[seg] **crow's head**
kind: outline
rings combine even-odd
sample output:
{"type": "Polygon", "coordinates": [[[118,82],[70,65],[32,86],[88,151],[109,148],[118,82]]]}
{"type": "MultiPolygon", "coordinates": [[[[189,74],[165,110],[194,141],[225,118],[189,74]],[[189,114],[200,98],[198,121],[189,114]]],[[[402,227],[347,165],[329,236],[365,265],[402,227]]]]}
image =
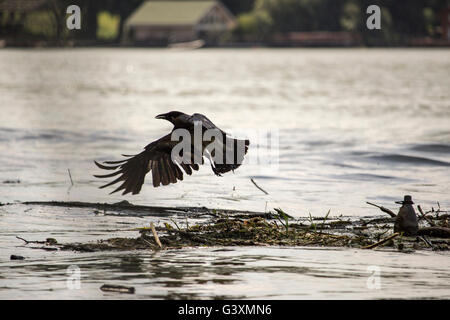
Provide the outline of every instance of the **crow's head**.
{"type": "Polygon", "coordinates": [[[176,111],[172,111],[167,113],[158,115],[154,118],[159,119],[163,119],[175,124],[175,123],[177,119],[180,115],[184,115],[184,113],[176,111]]]}

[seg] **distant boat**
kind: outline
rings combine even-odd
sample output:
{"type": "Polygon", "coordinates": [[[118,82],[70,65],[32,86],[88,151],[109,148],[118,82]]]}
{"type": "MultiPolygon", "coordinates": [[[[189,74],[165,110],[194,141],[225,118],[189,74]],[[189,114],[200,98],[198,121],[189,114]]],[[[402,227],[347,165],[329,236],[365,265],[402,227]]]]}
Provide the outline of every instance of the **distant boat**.
{"type": "Polygon", "coordinates": [[[186,42],[172,43],[168,45],[169,48],[180,49],[197,49],[203,47],[205,43],[203,40],[199,39],[200,40],[189,41],[191,42],[186,42]]]}

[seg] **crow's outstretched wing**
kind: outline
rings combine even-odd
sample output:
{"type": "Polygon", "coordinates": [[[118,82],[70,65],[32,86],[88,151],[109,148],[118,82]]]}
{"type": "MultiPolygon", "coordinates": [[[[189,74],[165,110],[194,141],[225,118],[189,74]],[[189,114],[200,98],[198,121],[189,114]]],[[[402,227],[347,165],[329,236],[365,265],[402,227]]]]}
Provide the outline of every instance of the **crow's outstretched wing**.
{"type": "Polygon", "coordinates": [[[175,183],[179,180],[183,180],[183,173],[180,169],[180,166],[190,176],[193,170],[198,171],[199,165],[192,162],[190,164],[180,163],[174,163],[171,158],[171,153],[172,149],[177,142],[171,141],[171,133],[153,142],[146,146],[144,151],[134,156],[127,156],[127,159],[116,161],[107,161],[102,164],[95,161],[95,163],[99,168],[107,170],[116,170],[112,173],[103,175],[95,175],[95,177],[102,178],[109,178],[119,175],[119,177],[105,185],[99,188],[104,188],[119,182],[123,183],[111,193],[123,190],[123,195],[130,193],[135,194],[139,193],[143,185],[146,174],[151,171],[152,172],[153,186],[157,187],[160,185],[167,185],[171,183],[175,183]]]}

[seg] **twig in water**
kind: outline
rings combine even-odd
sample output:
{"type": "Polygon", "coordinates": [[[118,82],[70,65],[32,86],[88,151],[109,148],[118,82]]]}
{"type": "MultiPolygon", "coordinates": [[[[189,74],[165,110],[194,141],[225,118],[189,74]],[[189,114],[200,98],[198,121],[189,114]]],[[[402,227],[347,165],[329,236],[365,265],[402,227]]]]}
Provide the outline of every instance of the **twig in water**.
{"type": "Polygon", "coordinates": [[[396,216],[396,214],[389,209],[369,202],[365,202],[368,204],[374,206],[378,208],[382,211],[388,214],[392,217],[395,218],[396,216]]]}
{"type": "Polygon", "coordinates": [[[177,223],[172,219],[170,219],[175,225],[179,231],[180,230],[181,230],[177,223]]]}
{"type": "Polygon", "coordinates": [[[417,206],[417,207],[422,218],[423,218],[431,225],[429,226],[433,226],[434,228],[435,224],[435,223],[427,217],[426,216],[423,212],[423,211],[420,205],[417,206]]]}
{"type": "Polygon", "coordinates": [[[33,243],[38,244],[45,244],[48,242],[46,241],[33,241],[27,240],[18,236],[16,236],[16,238],[21,240],[25,242],[25,244],[33,243]]]}
{"type": "Polygon", "coordinates": [[[47,245],[58,245],[56,240],[53,238],[48,238],[44,241],[33,241],[27,240],[18,236],[15,237],[25,242],[26,246],[27,245],[31,243],[34,244],[38,244],[45,245],[39,248],[40,249],[41,249],[49,251],[59,250],[58,249],[54,247],[50,247],[47,245]]]}
{"type": "Polygon", "coordinates": [[[425,235],[417,237],[425,243],[425,244],[431,248],[434,248],[433,244],[425,237],[425,235]]]}
{"type": "Polygon", "coordinates": [[[31,242],[27,240],[18,236],[16,236],[16,238],[21,240],[25,242],[27,244],[31,242]]]}
{"type": "Polygon", "coordinates": [[[162,245],[158,236],[156,232],[156,230],[154,226],[153,222],[151,222],[150,225],[154,238],[159,247],[162,248],[162,245]]]}
{"type": "Polygon", "coordinates": [[[361,248],[364,249],[371,249],[376,247],[387,242],[401,234],[397,232],[386,238],[380,241],[370,245],[361,248]]]}
{"type": "Polygon", "coordinates": [[[68,169],[68,172],[71,183],[72,187],[74,185],[71,174],[70,169],[68,169]]]}
{"type": "Polygon", "coordinates": [[[258,186],[254,180],[253,179],[253,178],[250,179],[251,181],[256,187],[267,195],[270,193],[267,192],[259,186],[258,186]]]}

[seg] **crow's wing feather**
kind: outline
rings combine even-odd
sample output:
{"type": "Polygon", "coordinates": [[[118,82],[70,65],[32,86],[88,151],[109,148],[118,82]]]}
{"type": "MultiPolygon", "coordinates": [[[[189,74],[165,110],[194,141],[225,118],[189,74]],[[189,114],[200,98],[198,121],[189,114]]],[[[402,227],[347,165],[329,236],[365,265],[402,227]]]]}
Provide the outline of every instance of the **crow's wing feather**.
{"type": "Polygon", "coordinates": [[[197,121],[201,121],[204,130],[219,130],[222,135],[222,143],[218,143],[217,147],[222,149],[223,160],[219,161],[214,161],[214,153],[210,155],[206,154],[207,158],[210,160],[213,172],[217,175],[228,172],[233,170],[233,171],[241,165],[248,150],[249,144],[249,140],[245,139],[246,140],[236,139],[231,137],[224,131],[218,127],[210,120],[205,116],[198,113],[194,113],[189,119],[189,120],[193,126],[197,121]],[[233,155],[233,159],[226,159],[227,150],[233,155]],[[244,145],[244,150],[239,151],[238,147],[244,145]],[[230,144],[225,143],[229,138],[230,144]],[[232,145],[232,150],[227,149],[232,145]]]}
{"type": "Polygon", "coordinates": [[[209,160],[210,160],[212,169],[215,174],[219,176],[224,173],[235,170],[242,164],[249,147],[249,140],[245,140],[232,138],[228,137],[224,134],[222,142],[217,144],[215,147],[221,149],[222,158],[218,156],[220,155],[215,152],[219,150],[212,149],[210,154],[206,153],[209,160]]]}
{"type": "Polygon", "coordinates": [[[205,116],[201,114],[197,113],[195,113],[190,117],[188,118],[192,125],[199,121],[202,123],[203,128],[207,130],[210,129],[215,129],[220,130],[223,134],[227,134],[225,132],[218,127],[210,120],[205,116]]]}
{"type": "MultiPolygon", "coordinates": [[[[123,195],[128,193],[137,194],[140,192],[147,173],[152,171],[152,178],[154,187],[161,185],[167,185],[171,183],[175,183],[179,180],[183,180],[183,173],[178,166],[179,165],[171,160],[171,150],[176,142],[172,142],[169,134],[153,142],[146,146],[144,151],[127,159],[118,161],[108,161],[104,163],[115,165],[107,166],[94,161],[99,168],[107,170],[118,170],[112,173],[104,175],[95,175],[95,177],[102,178],[107,178],[119,175],[116,179],[99,188],[104,188],[117,183],[122,182],[112,193],[123,190],[123,195]]],[[[192,164],[181,164],[181,168],[190,176],[193,170],[199,170],[198,165],[192,164]]]]}

